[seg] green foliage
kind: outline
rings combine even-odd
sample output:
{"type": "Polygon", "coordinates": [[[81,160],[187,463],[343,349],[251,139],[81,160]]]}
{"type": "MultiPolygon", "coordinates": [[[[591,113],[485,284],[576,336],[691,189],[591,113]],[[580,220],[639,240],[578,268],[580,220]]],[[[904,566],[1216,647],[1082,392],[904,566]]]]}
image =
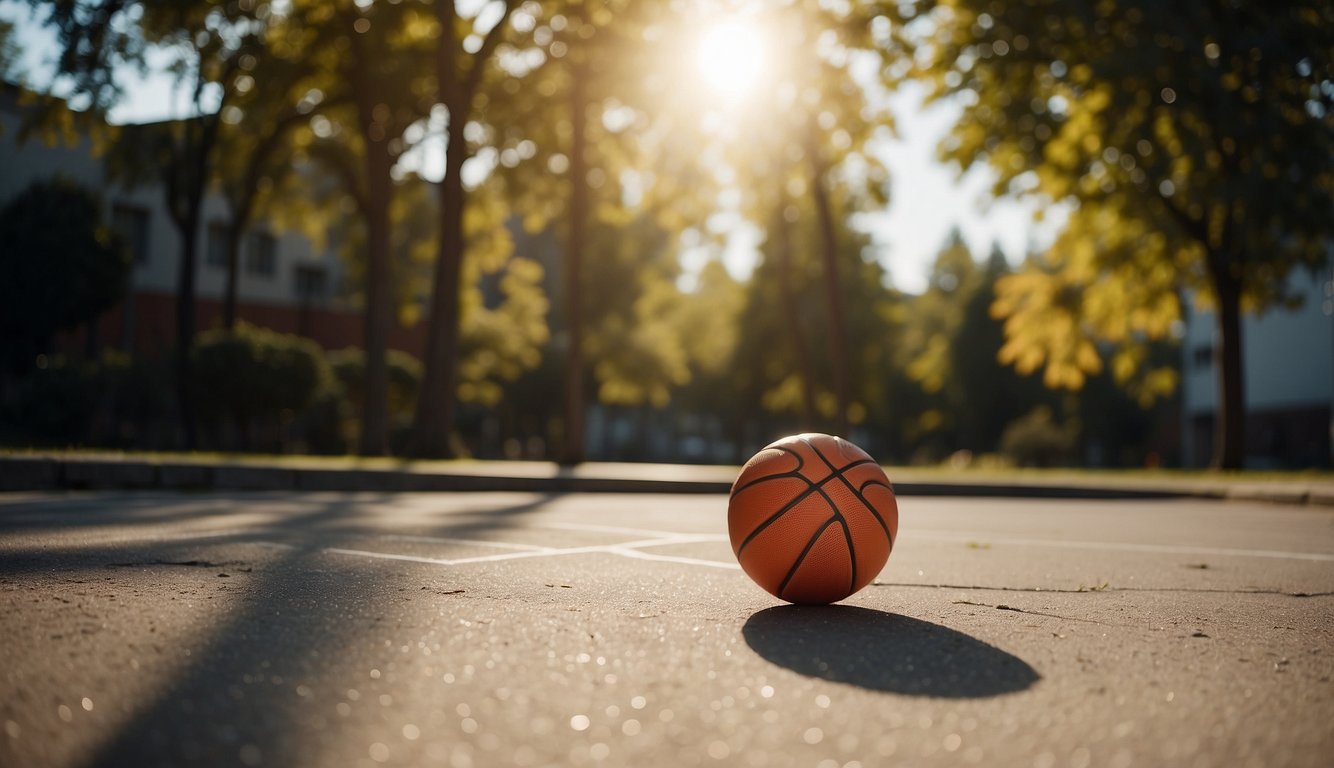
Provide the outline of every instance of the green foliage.
{"type": "Polygon", "coordinates": [[[1216,464],[1239,468],[1245,449],[1240,311],[1287,303],[1287,276],[1294,268],[1322,269],[1330,263],[1334,210],[1334,6],[1320,0],[1302,0],[1277,6],[1257,0],[1182,5],[1141,0],[922,0],[885,7],[897,23],[893,57],[905,62],[899,69],[929,83],[931,99],[950,99],[963,111],[941,154],[965,167],[985,162],[996,175],[996,191],[1034,195],[1073,206],[1076,210],[1057,245],[1002,286],[995,310],[1008,321],[1004,358],[1026,372],[1042,367],[1048,385],[1077,389],[1110,358],[1113,374],[1146,404],[1174,389],[1171,372],[1146,367],[1146,342],[1164,338],[1179,314],[1177,292],[1184,288],[1217,303],[1221,366],[1216,464]]]}
{"type": "Polygon", "coordinates": [[[61,356],[48,357],[21,382],[9,418],[5,419],[22,438],[35,444],[56,445],[71,445],[83,443],[88,435],[90,424],[98,406],[98,373],[97,366],[61,356]]]}
{"type": "Polygon", "coordinates": [[[256,423],[271,431],[311,404],[333,382],[333,373],[321,349],[310,340],[239,323],[234,331],[216,330],[201,333],[191,353],[196,391],[200,393],[199,411],[202,418],[218,429],[224,424],[236,425],[247,441],[251,424],[256,423]]]}
{"type": "Polygon", "coordinates": [[[671,236],[652,216],[640,215],[615,227],[603,219],[594,231],[589,250],[589,266],[583,275],[583,289],[586,300],[583,309],[587,354],[597,382],[598,397],[603,403],[620,405],[667,404],[673,390],[689,381],[690,373],[677,316],[683,298],[674,285],[677,267],[669,249],[671,236]]]}
{"type": "MultiPolygon", "coordinates": [[[[422,366],[416,358],[399,350],[391,349],[386,351],[386,362],[389,386],[388,391],[389,412],[392,419],[399,421],[410,419],[420,393],[422,366]]],[[[354,412],[358,413],[364,400],[365,386],[365,353],[361,348],[351,347],[329,353],[328,361],[348,401],[354,405],[354,412]]]]}
{"type": "Polygon", "coordinates": [[[1000,446],[1003,453],[1020,466],[1048,467],[1070,462],[1074,459],[1075,433],[1069,424],[1063,425],[1055,423],[1051,407],[1040,406],[1029,413],[1008,425],[1003,432],[1000,446]]]}
{"type": "Polygon", "coordinates": [[[11,373],[30,369],[37,353],[48,351],[55,332],[73,329],[97,317],[119,303],[125,291],[130,268],[130,255],[110,230],[102,224],[100,201],[92,194],[65,180],[34,183],[0,211],[0,328],[0,364],[11,373]]]}
{"type": "Polygon", "coordinates": [[[153,444],[155,428],[167,418],[168,380],[165,369],[159,364],[147,361],[133,361],[121,354],[108,352],[96,360],[85,360],[58,354],[39,358],[37,367],[17,383],[11,398],[0,406],[0,438],[11,444],[51,446],[85,445],[147,447],[153,444]]]}
{"type": "Polygon", "coordinates": [[[935,260],[926,292],[901,306],[902,322],[897,362],[917,391],[910,394],[914,406],[905,415],[905,437],[919,459],[937,460],[957,450],[984,452],[995,450],[1003,425],[1035,406],[1042,397],[1041,388],[998,363],[1002,339],[1001,325],[987,314],[998,282],[1004,280],[1009,268],[1000,252],[994,252],[984,267],[977,264],[958,231],[952,233],[935,260]]]}

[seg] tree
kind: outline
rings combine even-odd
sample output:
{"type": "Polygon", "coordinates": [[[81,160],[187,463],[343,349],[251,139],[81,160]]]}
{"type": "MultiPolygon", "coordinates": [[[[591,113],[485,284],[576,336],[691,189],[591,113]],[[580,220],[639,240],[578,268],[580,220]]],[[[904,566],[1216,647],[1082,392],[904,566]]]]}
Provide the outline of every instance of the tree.
{"type": "Polygon", "coordinates": [[[299,84],[310,77],[308,60],[293,60],[274,55],[253,56],[243,61],[245,75],[238,79],[237,95],[221,114],[223,123],[218,138],[218,157],[214,170],[218,190],[227,201],[229,217],[225,226],[226,274],[223,295],[223,328],[232,329],[236,325],[241,241],[262,199],[275,188],[285,175],[293,171],[291,149],[293,130],[310,120],[315,108],[324,101],[322,92],[310,90],[298,94],[299,84]]]}
{"type": "MultiPolygon", "coordinates": [[[[642,182],[636,142],[649,132],[642,71],[636,52],[649,18],[660,18],[668,9],[659,5],[570,0],[522,6],[511,18],[516,33],[497,48],[496,63],[500,76],[484,94],[486,140],[494,144],[496,171],[525,230],[560,243],[558,302],[552,315],[558,338],[551,352],[562,357],[564,385],[559,460],[571,465],[584,459],[585,406],[594,384],[600,397],[614,390],[621,405],[627,392],[641,396],[646,390],[621,378],[631,348],[608,342],[610,335],[629,343],[623,332],[633,328],[633,305],[658,275],[646,266],[662,255],[661,199],[642,182]],[[649,238],[635,247],[634,237],[649,238]]],[[[631,377],[637,379],[648,371],[636,371],[631,377]]]]}
{"type": "MultiPolygon", "coordinates": [[[[879,87],[862,81],[853,73],[853,62],[871,53],[874,34],[864,4],[770,4],[747,20],[767,42],[770,57],[760,83],[728,103],[685,102],[680,107],[695,110],[698,121],[716,126],[707,140],[722,147],[722,165],[744,213],[761,227],[769,227],[769,255],[783,263],[792,227],[809,228],[817,237],[803,245],[819,255],[822,295],[814,304],[822,309],[828,326],[822,344],[833,406],[824,417],[834,432],[847,434],[854,412],[864,413],[865,406],[854,401],[853,350],[862,340],[851,337],[849,297],[844,291],[848,274],[857,274],[843,232],[848,217],[868,201],[883,202],[886,171],[864,149],[873,130],[887,119],[867,97],[866,87],[879,87]]],[[[804,392],[803,403],[815,399],[806,364],[802,366],[802,333],[789,332],[784,343],[795,344],[801,372],[792,384],[804,392]]],[[[716,160],[707,152],[697,152],[703,161],[716,160]]]]}
{"type": "Polygon", "coordinates": [[[58,180],[33,184],[0,211],[0,273],[5,277],[0,282],[0,364],[5,372],[22,373],[30,369],[37,354],[50,351],[51,340],[58,331],[70,330],[95,319],[122,300],[130,271],[130,256],[119,239],[102,222],[100,202],[95,195],[69,182],[58,180]]]}
{"type": "Polygon", "coordinates": [[[493,4],[484,5],[474,18],[460,18],[454,0],[434,0],[437,42],[435,53],[436,100],[448,113],[444,175],[440,183],[438,249],[432,286],[423,389],[414,425],[414,453],[421,456],[447,456],[450,452],[449,441],[457,395],[460,306],[460,283],[465,245],[464,226],[465,191],[461,171],[471,153],[466,131],[475,109],[483,76],[508,26],[508,18],[519,2],[510,0],[497,4],[499,15],[485,13],[493,4]]]}
{"type": "Polygon", "coordinates": [[[1214,464],[1226,468],[1242,467],[1245,447],[1241,312],[1282,304],[1289,271],[1329,265],[1334,209],[1334,6],[1309,0],[1276,5],[1252,1],[1167,4],[1137,0],[1113,4],[1096,0],[953,0],[921,0],[884,9],[897,20],[898,42],[914,51],[915,73],[932,85],[931,98],[953,100],[963,111],[942,153],[965,167],[984,162],[997,174],[997,191],[1033,194],[1078,206],[1062,238],[1046,256],[1002,285],[996,311],[1008,318],[1006,357],[1024,371],[1046,365],[1048,382],[1076,388],[1103,364],[1089,337],[1104,338],[1116,347],[1111,363],[1118,377],[1128,379],[1145,357],[1143,342],[1165,335],[1177,310],[1169,295],[1186,288],[1216,306],[1221,353],[1214,464]]]}
{"type": "Polygon", "coordinates": [[[303,87],[321,93],[328,105],[311,123],[315,138],[305,150],[338,178],[361,219],[365,246],[364,287],[366,377],[360,453],[378,456],[388,451],[389,418],[387,410],[388,372],[385,357],[393,314],[393,288],[391,211],[395,188],[393,176],[398,159],[409,148],[403,134],[428,114],[431,104],[426,85],[433,35],[428,14],[417,4],[400,3],[352,4],[310,0],[292,3],[275,37],[282,42],[277,53],[293,61],[310,61],[311,78],[303,87]]]}
{"type": "Polygon", "coordinates": [[[161,51],[171,58],[168,69],[189,85],[190,105],[186,117],[163,123],[126,127],[118,138],[109,165],[114,177],[130,184],[152,181],[163,184],[166,207],[182,242],[176,296],[176,380],[179,411],[187,450],[195,444],[195,419],[189,350],[195,334],[195,284],[199,224],[222,114],[262,39],[267,6],[257,7],[251,3],[216,3],[205,0],[179,0],[169,3],[148,3],[129,0],[58,0],[48,5],[48,22],[55,27],[61,49],[57,72],[71,81],[74,98],[87,103],[93,113],[101,114],[122,95],[118,78],[121,66],[144,66],[146,51],[161,51]]]}

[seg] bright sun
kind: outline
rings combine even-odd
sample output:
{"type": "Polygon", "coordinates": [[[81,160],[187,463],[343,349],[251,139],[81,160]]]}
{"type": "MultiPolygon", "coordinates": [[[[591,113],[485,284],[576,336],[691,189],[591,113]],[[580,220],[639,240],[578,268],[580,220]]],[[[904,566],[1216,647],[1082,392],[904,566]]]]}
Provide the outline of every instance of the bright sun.
{"type": "Polygon", "coordinates": [[[766,51],[758,31],[754,26],[737,21],[725,21],[710,27],[699,39],[695,54],[696,64],[700,74],[709,87],[720,95],[730,97],[740,96],[756,86],[765,67],[766,51]]]}

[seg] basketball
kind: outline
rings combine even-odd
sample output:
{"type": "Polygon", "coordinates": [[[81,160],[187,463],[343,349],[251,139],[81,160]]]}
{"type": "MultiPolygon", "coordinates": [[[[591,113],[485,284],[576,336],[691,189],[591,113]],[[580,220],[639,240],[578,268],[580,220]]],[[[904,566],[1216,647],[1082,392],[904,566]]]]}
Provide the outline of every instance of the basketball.
{"type": "Polygon", "coordinates": [[[826,604],[845,599],[872,581],[885,565],[897,534],[898,511],[892,485],[875,460],[857,446],[841,438],[823,434],[809,433],[781,438],[762,449],[744,465],[732,487],[728,511],[729,534],[733,550],[744,571],[760,586],[780,599],[796,604],[826,604]]]}

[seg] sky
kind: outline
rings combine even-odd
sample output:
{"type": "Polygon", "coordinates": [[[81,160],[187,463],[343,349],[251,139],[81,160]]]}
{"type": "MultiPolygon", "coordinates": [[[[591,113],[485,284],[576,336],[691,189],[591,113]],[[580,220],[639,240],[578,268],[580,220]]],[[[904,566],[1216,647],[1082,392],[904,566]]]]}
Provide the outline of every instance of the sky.
{"type": "MultiPolygon", "coordinates": [[[[990,192],[992,175],[983,167],[963,173],[936,160],[936,147],[954,121],[958,108],[945,103],[926,108],[921,105],[921,89],[909,85],[890,97],[890,112],[896,116],[897,136],[874,139],[869,151],[879,157],[890,172],[890,204],[886,210],[860,215],[852,223],[870,235],[877,260],[886,268],[890,282],[901,291],[918,294],[925,289],[933,260],[954,228],[958,228],[975,256],[983,259],[996,244],[1015,265],[1030,251],[1050,244],[1063,217],[1049,215],[1043,224],[1033,221],[1037,202],[993,198],[990,192]]],[[[143,76],[129,69],[120,73],[126,86],[124,100],[109,113],[113,123],[152,121],[183,115],[188,107],[187,94],[173,86],[172,78],[159,70],[143,76]]],[[[30,84],[40,87],[49,85],[56,48],[53,33],[33,23],[29,5],[11,0],[0,0],[0,18],[16,21],[23,57],[20,65],[30,84]]],[[[743,279],[757,262],[760,235],[755,227],[736,225],[721,258],[733,275],[743,279]]],[[[428,179],[438,179],[443,167],[443,147],[432,147],[409,155],[406,162],[428,179]]],[[[687,249],[682,258],[689,287],[689,273],[702,267],[709,255],[705,248],[687,249]]]]}

